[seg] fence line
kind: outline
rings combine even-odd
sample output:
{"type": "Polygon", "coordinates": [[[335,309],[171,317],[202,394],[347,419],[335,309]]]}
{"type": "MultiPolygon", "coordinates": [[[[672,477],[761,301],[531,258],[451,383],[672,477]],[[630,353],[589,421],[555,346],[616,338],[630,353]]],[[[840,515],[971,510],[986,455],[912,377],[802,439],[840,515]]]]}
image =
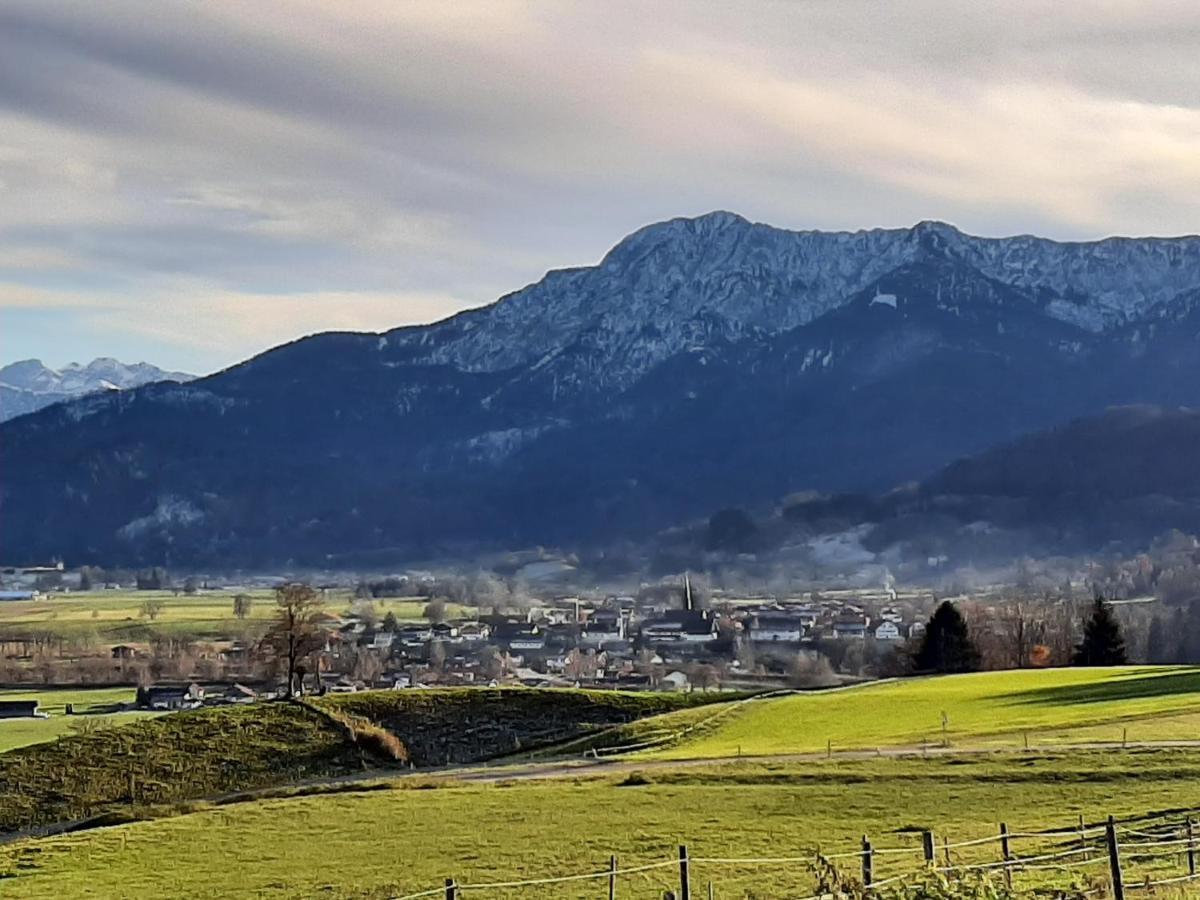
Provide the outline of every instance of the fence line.
{"type": "MultiPolygon", "coordinates": [[[[1158,831],[1144,830],[1154,818],[1165,819],[1168,814],[1137,821],[1141,827],[1117,826],[1111,815],[1105,825],[1074,828],[1027,832],[1010,832],[1001,824],[999,834],[936,845],[932,831],[922,832],[923,846],[874,847],[865,836],[860,850],[781,856],[689,856],[686,845],[679,846],[679,857],[619,868],[614,855],[606,869],[564,875],[491,882],[461,883],[448,877],[443,886],[403,895],[392,900],[417,900],[438,896],[456,900],[469,892],[484,893],[575,882],[608,880],[609,898],[615,898],[618,877],[678,867],[680,887],[677,900],[691,900],[690,886],[693,866],[734,866],[757,867],[791,865],[853,859],[861,860],[864,886],[872,890],[902,882],[930,871],[943,874],[1002,871],[1008,884],[1016,873],[1054,870],[1065,872],[1105,864],[1109,865],[1114,900],[1125,900],[1126,892],[1189,882],[1200,878],[1197,863],[1198,842],[1190,815],[1182,824],[1164,822],[1158,831]],[[1186,854],[1188,873],[1154,879],[1155,872],[1146,872],[1140,880],[1125,882],[1122,861],[1139,865],[1179,859],[1186,854]],[[874,863],[875,856],[896,857],[923,853],[923,866],[876,879],[874,863]],[[1052,841],[1061,839],[1084,841],[1084,845],[1025,855],[1011,854],[1012,841],[1052,841]],[[1001,843],[1001,860],[951,862],[950,850],[981,847],[1001,843]],[[946,865],[937,866],[934,858],[939,847],[946,853],[946,865]],[[1088,838],[1103,834],[1103,842],[1087,843],[1088,838]]],[[[814,894],[802,900],[820,900],[832,894],[814,894]]]]}

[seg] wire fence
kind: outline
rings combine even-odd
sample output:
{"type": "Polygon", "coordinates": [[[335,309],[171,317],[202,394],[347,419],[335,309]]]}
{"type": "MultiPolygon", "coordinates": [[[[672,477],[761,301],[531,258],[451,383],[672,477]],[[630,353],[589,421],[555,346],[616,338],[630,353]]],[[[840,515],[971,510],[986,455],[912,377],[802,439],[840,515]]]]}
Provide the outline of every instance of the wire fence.
{"type": "Polygon", "coordinates": [[[477,896],[523,894],[573,883],[596,882],[595,898],[629,896],[631,888],[653,889],[651,896],[687,900],[716,896],[724,880],[739,882],[739,896],[748,877],[756,883],[755,895],[776,893],[800,900],[831,900],[837,895],[827,890],[800,896],[799,882],[806,878],[810,890],[818,872],[836,867],[853,870],[853,880],[869,894],[903,886],[934,874],[955,878],[977,873],[1000,876],[1009,887],[1055,887],[1054,879],[1071,879],[1075,893],[1124,900],[1127,896],[1160,888],[1183,889],[1190,881],[1200,883],[1197,868],[1200,844],[1192,811],[1142,817],[1123,824],[1108,816],[1107,821],[1042,831],[1011,831],[1003,823],[996,834],[952,841],[929,830],[911,833],[921,844],[876,847],[866,835],[858,848],[823,852],[819,847],[805,853],[774,856],[691,856],[686,845],[680,845],[678,856],[619,867],[617,856],[610,856],[607,867],[584,872],[496,881],[460,882],[451,876],[441,885],[391,898],[397,900],[443,897],[452,900],[477,896]],[[648,880],[636,878],[653,872],[657,877],[648,880]]]}

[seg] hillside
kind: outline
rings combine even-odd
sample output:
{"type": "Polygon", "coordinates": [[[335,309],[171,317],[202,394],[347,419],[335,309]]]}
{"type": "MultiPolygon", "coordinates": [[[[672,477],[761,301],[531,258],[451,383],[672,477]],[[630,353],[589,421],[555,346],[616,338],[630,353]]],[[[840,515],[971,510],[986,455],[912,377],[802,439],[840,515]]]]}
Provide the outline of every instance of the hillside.
{"type": "Polygon", "coordinates": [[[109,813],[136,816],[139,807],[176,804],[200,798],[399,766],[481,761],[579,736],[590,728],[620,723],[717,698],[701,696],[523,689],[469,690],[433,690],[417,692],[382,692],[319,699],[308,705],[263,702],[245,706],[189,711],[0,753],[0,833],[109,813]],[[399,742],[387,747],[388,734],[399,742]]]}
{"type": "Polygon", "coordinates": [[[852,233],[790,232],[715,213],[648,226],[622,241],[596,266],[557,272],[489,306],[428,326],[403,328],[380,335],[324,334],[281,347],[221,373],[183,385],[159,384],[67,404],[0,426],[0,515],[24,524],[2,534],[4,557],[17,562],[64,556],[76,562],[160,562],[168,551],[175,562],[265,565],[293,560],[345,565],[475,545],[555,544],[636,536],[727,505],[763,503],[799,490],[881,491],[1023,434],[1123,403],[1200,404],[1200,238],[1121,239],[1066,244],[1029,237],[978,239],[939,223],[852,233]]]}
{"type": "Polygon", "coordinates": [[[682,733],[680,739],[645,752],[656,759],[690,759],[823,752],[831,747],[839,751],[939,745],[946,739],[955,747],[1045,747],[1075,740],[1087,742],[1186,740],[1199,723],[1194,706],[1200,691],[1200,669],[1177,667],[1127,667],[1102,669],[1019,670],[881,682],[857,688],[815,692],[746,703],[726,715],[714,716],[706,728],[703,717],[686,711],[647,719],[604,737],[613,747],[640,743],[645,737],[682,733]]]}

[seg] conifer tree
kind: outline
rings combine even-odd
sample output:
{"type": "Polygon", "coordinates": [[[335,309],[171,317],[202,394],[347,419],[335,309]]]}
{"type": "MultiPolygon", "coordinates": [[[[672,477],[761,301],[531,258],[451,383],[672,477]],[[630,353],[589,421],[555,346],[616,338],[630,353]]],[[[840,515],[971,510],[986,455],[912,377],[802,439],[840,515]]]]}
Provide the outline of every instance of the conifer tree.
{"type": "Polygon", "coordinates": [[[1072,664],[1079,666],[1106,666],[1123,665],[1127,663],[1127,658],[1124,641],[1119,624],[1113,615],[1110,605],[1098,596],[1095,600],[1092,613],[1084,625],[1083,639],[1076,649],[1072,664]]]}
{"type": "Polygon", "coordinates": [[[951,602],[945,600],[937,609],[929,621],[921,645],[913,659],[914,669],[919,672],[951,673],[977,671],[980,666],[980,654],[970,637],[967,623],[961,614],[951,602]]]}

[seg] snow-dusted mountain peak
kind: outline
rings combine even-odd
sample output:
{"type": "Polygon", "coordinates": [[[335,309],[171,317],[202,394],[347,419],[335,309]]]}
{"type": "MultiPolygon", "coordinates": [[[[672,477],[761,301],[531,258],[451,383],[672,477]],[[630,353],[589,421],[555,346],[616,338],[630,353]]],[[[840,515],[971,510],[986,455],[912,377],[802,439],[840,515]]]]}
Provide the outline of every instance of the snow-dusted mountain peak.
{"type": "Polygon", "coordinates": [[[28,413],[60,401],[100,391],[128,389],[152,382],[168,380],[182,382],[192,380],[195,376],[186,373],[165,371],[148,363],[125,364],[111,357],[100,357],[86,364],[70,363],[58,370],[52,369],[37,359],[22,360],[0,368],[0,421],[28,413]]]}
{"type": "Polygon", "coordinates": [[[597,266],[551,272],[542,280],[495,303],[427,329],[395,331],[388,342],[411,361],[451,365],[468,372],[490,372],[537,364],[537,378],[553,380],[556,392],[603,390],[632,384],[645,370],[688,346],[784,333],[845,305],[867,288],[921,259],[943,259],[1023,294],[1048,317],[1096,332],[1124,325],[1200,286],[1200,238],[1145,238],[1066,243],[1035,237],[979,238],[942,221],[926,220],[911,227],[850,232],[790,231],[752,222],[730,211],[716,211],[692,218],[678,218],[642,227],[617,243],[597,266]]]}

